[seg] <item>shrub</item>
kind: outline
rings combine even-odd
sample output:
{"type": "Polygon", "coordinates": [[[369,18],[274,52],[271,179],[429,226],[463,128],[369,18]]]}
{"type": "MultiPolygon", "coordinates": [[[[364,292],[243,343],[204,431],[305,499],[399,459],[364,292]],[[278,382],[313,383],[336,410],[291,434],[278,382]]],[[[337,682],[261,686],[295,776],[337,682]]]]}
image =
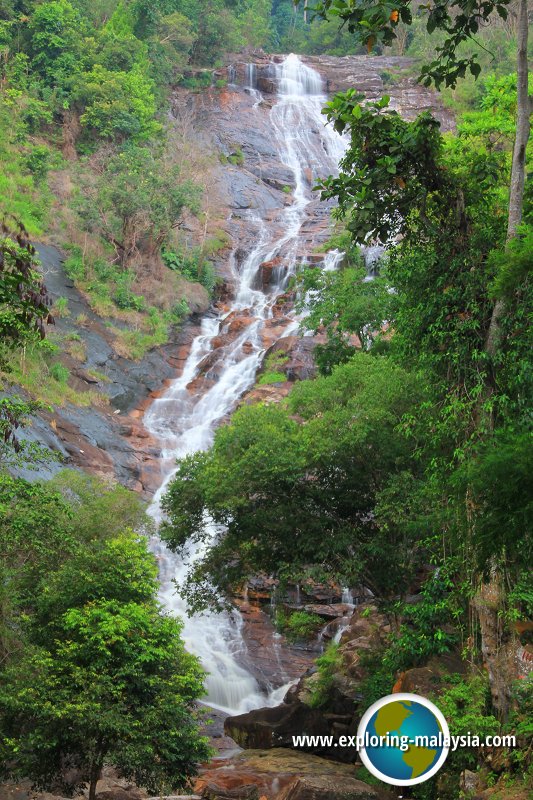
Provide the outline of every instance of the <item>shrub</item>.
{"type": "Polygon", "coordinates": [[[143,296],[134,294],[127,282],[121,282],[117,287],[113,297],[113,301],[118,308],[126,310],[130,309],[137,311],[142,311],[145,306],[145,301],[143,296]]]}
{"type": "Polygon", "coordinates": [[[287,378],[285,374],[280,372],[273,371],[271,372],[267,372],[260,376],[258,381],[258,385],[264,385],[287,382],[287,378]]]}
{"type": "Polygon", "coordinates": [[[44,145],[37,145],[29,151],[24,160],[26,168],[31,172],[37,182],[45,181],[50,167],[50,150],[44,145]]]}
{"type": "Polygon", "coordinates": [[[58,317],[66,317],[70,316],[70,311],[68,308],[68,299],[64,297],[59,297],[55,302],[52,311],[53,314],[58,317]]]}
{"type": "Polygon", "coordinates": [[[276,614],[276,625],[285,635],[289,641],[295,641],[299,639],[307,639],[314,638],[323,623],[322,618],[315,614],[304,611],[296,611],[288,615],[283,609],[276,614]]]}
{"type": "Polygon", "coordinates": [[[244,154],[241,148],[239,146],[228,156],[228,160],[231,164],[240,166],[244,164],[244,154]]]}
{"type": "Polygon", "coordinates": [[[320,707],[326,704],[329,698],[334,685],[335,677],[341,668],[342,662],[342,656],[339,649],[339,645],[335,643],[331,643],[320,657],[315,662],[318,669],[317,676],[313,682],[311,687],[311,694],[309,705],[314,708],[320,707]]]}
{"type": "Polygon", "coordinates": [[[57,362],[50,366],[50,374],[53,379],[62,384],[66,384],[70,375],[69,369],[59,362],[57,362]]]}

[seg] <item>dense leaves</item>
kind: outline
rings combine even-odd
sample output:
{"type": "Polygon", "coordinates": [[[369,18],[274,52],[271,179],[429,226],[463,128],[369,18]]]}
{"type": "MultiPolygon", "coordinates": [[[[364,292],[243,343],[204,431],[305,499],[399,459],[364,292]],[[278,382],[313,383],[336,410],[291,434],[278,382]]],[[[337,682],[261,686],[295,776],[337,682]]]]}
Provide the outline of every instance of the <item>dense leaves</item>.
{"type": "Polygon", "coordinates": [[[11,225],[4,219],[0,229],[0,335],[3,347],[11,348],[23,346],[36,337],[45,338],[45,323],[54,323],[49,310],[50,302],[42,277],[37,270],[35,251],[24,228],[16,223],[11,225]]]}
{"type": "Polygon", "coordinates": [[[1,559],[0,636],[0,749],[3,777],[29,777],[36,787],[74,794],[87,782],[92,796],[103,764],[113,764],[120,773],[157,793],[181,788],[209,753],[205,739],[199,735],[194,701],[203,693],[203,673],[196,659],[184,651],[179,622],[162,614],[157,601],[156,565],[143,536],[127,527],[148,525],[139,499],[121,487],[110,487],[80,474],[60,473],[53,486],[0,476],[1,559]]]}
{"type": "Polygon", "coordinates": [[[416,564],[408,530],[386,531],[389,542],[394,534],[396,546],[393,558],[398,569],[391,573],[390,562],[376,542],[380,536],[380,525],[372,515],[377,496],[391,478],[413,464],[413,446],[399,426],[403,417],[427,391],[419,379],[384,359],[361,353],[348,364],[336,368],[331,376],[299,384],[291,394],[288,408],[261,407],[243,408],[236,413],[231,425],[218,430],[212,451],[183,460],[163,504],[170,517],[162,535],[173,548],[181,547],[192,534],[193,540],[205,538],[205,513],[216,523],[227,526],[227,533],[210,547],[204,563],[195,566],[187,588],[196,605],[206,605],[205,576],[219,589],[259,569],[286,577],[315,571],[323,577],[341,577],[349,584],[361,578],[381,596],[405,590],[416,564]]]}

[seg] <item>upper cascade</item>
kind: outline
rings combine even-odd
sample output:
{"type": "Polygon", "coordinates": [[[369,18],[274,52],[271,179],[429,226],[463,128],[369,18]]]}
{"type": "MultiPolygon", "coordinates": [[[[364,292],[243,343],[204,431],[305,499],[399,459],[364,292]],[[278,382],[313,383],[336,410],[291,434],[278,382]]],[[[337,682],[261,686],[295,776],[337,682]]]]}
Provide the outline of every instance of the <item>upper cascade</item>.
{"type": "Polygon", "coordinates": [[[319,73],[302,62],[297,55],[291,54],[286,57],[282,63],[275,66],[276,76],[279,94],[283,96],[297,97],[308,96],[324,96],[324,87],[322,79],[319,73]]]}

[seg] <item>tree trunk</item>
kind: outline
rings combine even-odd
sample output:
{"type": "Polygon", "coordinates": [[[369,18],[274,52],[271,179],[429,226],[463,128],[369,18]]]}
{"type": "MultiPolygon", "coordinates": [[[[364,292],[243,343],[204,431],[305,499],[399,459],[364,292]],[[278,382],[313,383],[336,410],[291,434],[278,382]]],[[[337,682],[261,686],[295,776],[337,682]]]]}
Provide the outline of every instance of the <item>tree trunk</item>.
{"type": "Polygon", "coordinates": [[[489,580],[481,584],[474,600],[474,605],[479,619],[482,645],[482,656],[488,672],[493,705],[502,721],[506,719],[510,709],[511,699],[510,690],[512,682],[518,678],[518,641],[514,631],[502,616],[505,602],[505,592],[501,571],[494,565],[489,580]]]}
{"type": "Polygon", "coordinates": [[[96,796],[96,787],[101,773],[102,767],[102,762],[96,759],[91,766],[90,774],[89,789],[88,800],[95,800],[96,796]]]}
{"type": "Polygon", "coordinates": [[[531,110],[528,92],[528,5],[527,0],[521,0],[518,11],[517,38],[517,114],[516,134],[513,153],[507,237],[508,242],[516,235],[517,228],[522,220],[522,216],[525,180],[526,151],[530,130],[530,116],[531,110]]]}
{"type": "MultiPolygon", "coordinates": [[[[488,671],[493,704],[500,718],[505,721],[510,709],[510,685],[518,676],[517,650],[519,645],[516,634],[502,618],[505,596],[502,574],[494,560],[492,565],[490,578],[480,586],[474,601],[480,624],[483,659],[488,671]]],[[[510,186],[507,238],[507,244],[515,237],[522,219],[525,179],[526,151],[530,130],[530,100],[528,94],[528,64],[527,55],[528,33],[528,15],[527,0],[520,0],[518,11],[517,30],[517,117],[510,186]]],[[[500,321],[505,305],[503,299],[498,299],[494,306],[485,345],[486,351],[491,358],[495,356],[500,336],[500,321]]]]}
{"type": "MultiPolygon", "coordinates": [[[[517,30],[517,109],[516,132],[513,152],[508,217],[507,242],[511,241],[515,236],[522,219],[525,180],[526,158],[526,149],[529,137],[531,105],[528,93],[528,59],[527,55],[528,39],[528,5],[527,0],[520,0],[518,11],[517,30]]],[[[486,342],[486,351],[491,356],[495,355],[500,328],[499,322],[505,305],[500,298],[495,304],[493,311],[486,342]]]]}

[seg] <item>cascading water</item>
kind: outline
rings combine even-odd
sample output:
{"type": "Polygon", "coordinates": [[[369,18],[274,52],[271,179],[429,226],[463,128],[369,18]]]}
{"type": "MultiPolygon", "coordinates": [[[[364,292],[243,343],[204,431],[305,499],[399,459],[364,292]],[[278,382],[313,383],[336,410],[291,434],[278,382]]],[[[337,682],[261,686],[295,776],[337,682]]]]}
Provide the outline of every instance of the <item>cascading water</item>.
{"type": "MultiPolygon", "coordinates": [[[[256,232],[256,243],[236,272],[237,288],[231,312],[246,309],[249,322],[238,338],[218,351],[217,382],[201,394],[191,393],[186,386],[197,376],[201,362],[213,349],[213,341],[224,329],[226,314],[203,320],[201,333],[193,342],[182,374],[162,397],[154,401],[145,416],[145,426],[162,444],[161,464],[162,484],[151,505],[150,512],[157,523],[161,518],[160,499],[175,471],[175,459],[210,446],[217,425],[236,405],[239,398],[253,383],[264,352],[261,334],[265,321],[272,317],[272,306],[294,272],[303,244],[301,230],[311,198],[311,177],[324,176],[334,172],[345,146],[340,136],[324,124],[321,109],[326,101],[319,74],[301,62],[297,56],[289,55],[275,70],[279,88],[278,100],[269,113],[280,161],[294,173],[293,203],[280,211],[275,234],[258,215],[250,214],[247,222],[256,232]],[[261,263],[279,256],[283,264],[276,283],[268,292],[255,288],[261,263]]],[[[201,556],[200,547],[188,554],[187,562],[171,553],[155,536],[151,545],[160,566],[161,600],[170,611],[182,617],[184,624],[182,635],[187,649],[199,656],[208,674],[206,704],[232,713],[238,713],[265,705],[275,705],[281,701],[286,687],[271,687],[268,692],[262,691],[254,677],[239,662],[245,648],[241,630],[242,622],[238,613],[210,613],[188,617],[185,601],[176,593],[174,582],[181,583],[193,561],[201,556]]],[[[247,77],[250,90],[255,91],[255,70],[249,69],[247,77]]],[[[283,330],[285,336],[298,326],[295,319],[283,330]]],[[[340,255],[336,253],[329,261],[336,266],[340,255]]],[[[220,532],[211,525],[213,537],[220,532]]]]}

